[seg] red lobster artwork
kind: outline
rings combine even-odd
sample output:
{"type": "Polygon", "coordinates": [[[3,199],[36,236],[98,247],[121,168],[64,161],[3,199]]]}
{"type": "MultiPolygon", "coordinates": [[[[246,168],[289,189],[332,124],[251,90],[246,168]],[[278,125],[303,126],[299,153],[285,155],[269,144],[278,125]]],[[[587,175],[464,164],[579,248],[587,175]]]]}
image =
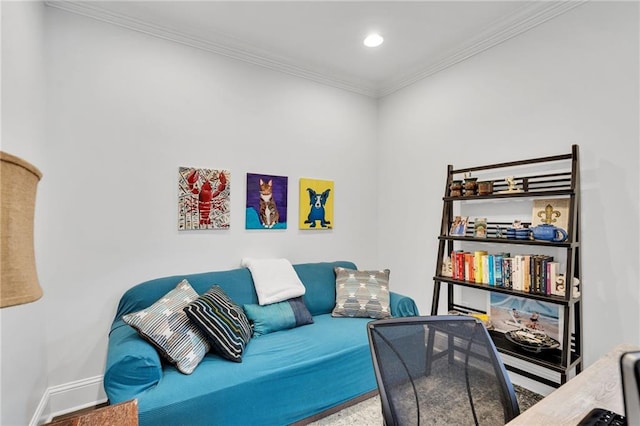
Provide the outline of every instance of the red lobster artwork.
{"type": "Polygon", "coordinates": [[[199,171],[194,168],[187,177],[187,182],[189,186],[189,190],[194,194],[198,194],[198,202],[199,224],[202,225],[207,225],[211,224],[211,219],[210,214],[212,209],[219,209],[219,206],[215,199],[220,193],[226,189],[227,183],[226,177],[223,172],[219,173],[218,178],[219,182],[214,192],[213,189],[212,182],[208,180],[199,189],[197,183],[199,179],[199,171]]]}

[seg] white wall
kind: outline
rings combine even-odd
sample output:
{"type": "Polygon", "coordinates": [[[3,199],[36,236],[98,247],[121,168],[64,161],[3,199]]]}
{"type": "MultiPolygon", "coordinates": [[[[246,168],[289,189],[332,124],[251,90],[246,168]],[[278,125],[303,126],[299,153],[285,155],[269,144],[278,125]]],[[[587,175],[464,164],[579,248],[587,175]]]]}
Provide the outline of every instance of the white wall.
{"type": "MultiPolygon", "coordinates": [[[[415,296],[423,313],[429,312],[446,163],[462,166],[567,152],[573,142],[581,145],[583,198],[583,260],[586,360],[589,364],[614,344],[624,341],[640,343],[638,313],[638,136],[638,4],[629,3],[587,3],[557,19],[377,102],[370,99],[273,72],[29,2],[2,2],[2,124],[3,150],[26,157],[45,173],[39,188],[36,212],[36,252],[40,279],[45,295],[41,302],[2,310],[2,425],[27,424],[46,388],[50,395],[64,394],[68,384],[93,384],[103,370],[108,328],[121,292],[141,280],[166,275],[237,267],[241,256],[284,256],[296,261],[351,259],[363,267],[391,267],[395,289],[415,296]],[[180,165],[227,168],[232,171],[232,229],[218,232],[177,232],[176,177],[180,165]],[[283,232],[244,231],[245,173],[250,172],[289,175],[289,229],[283,232]],[[298,177],[336,180],[336,228],[328,233],[303,232],[296,229],[298,177]],[[634,224],[629,232],[619,232],[624,217],[634,224]],[[612,311],[603,316],[602,306],[612,311]]],[[[81,397],[85,403],[102,397],[93,385],[81,397]]]]}
{"type": "MultiPolygon", "coordinates": [[[[45,320],[43,334],[36,340],[45,369],[39,375],[47,377],[50,392],[65,393],[65,384],[81,384],[101,375],[105,365],[107,335],[119,297],[127,288],[141,281],[165,275],[237,268],[242,257],[288,257],[293,263],[349,259],[364,267],[375,267],[377,214],[375,209],[376,151],[376,100],[213,55],[196,49],[47,7],[44,30],[46,37],[46,90],[37,87],[38,101],[47,105],[46,137],[37,145],[43,156],[32,159],[44,173],[38,192],[37,263],[45,298],[32,306],[45,320]],[[231,169],[231,230],[177,232],[177,178],[179,165],[231,169]],[[244,230],[246,172],[289,176],[288,230],[284,231],[244,230]],[[298,183],[301,176],[335,181],[334,229],[329,231],[298,231],[298,183]]],[[[13,334],[11,327],[18,326],[3,309],[3,386],[10,389],[31,373],[9,367],[23,350],[32,351],[23,334],[13,334]]],[[[31,387],[16,397],[16,406],[5,406],[1,424],[26,424],[34,410],[33,405],[24,406],[23,400],[42,397],[42,390],[31,387]]],[[[103,397],[93,384],[83,402],[90,402],[103,397]]],[[[5,88],[21,78],[20,74],[2,81],[5,88]]],[[[66,407],[51,407],[51,413],[66,407]]]]}
{"type": "Polygon", "coordinates": [[[590,2],[511,40],[380,101],[379,119],[381,191],[380,203],[379,256],[393,271],[394,283],[401,282],[404,290],[419,300],[422,313],[430,311],[442,204],[447,164],[453,164],[456,168],[550,155],[569,153],[573,143],[580,144],[582,191],[582,260],[585,361],[590,364],[616,344],[623,342],[640,343],[638,219],[639,115],[639,22],[638,3],[590,2]]]}
{"type": "MultiPolygon", "coordinates": [[[[2,37],[2,80],[1,150],[18,156],[37,166],[44,165],[45,126],[44,117],[45,110],[42,95],[44,91],[43,55],[44,45],[44,6],[38,2],[0,2],[2,37]]],[[[45,326],[47,315],[42,302],[0,309],[1,337],[1,356],[0,425],[23,425],[28,423],[36,410],[48,384],[47,376],[46,337],[45,326]]],[[[37,223],[35,239],[36,248],[42,240],[40,221],[46,213],[38,203],[35,213],[37,223]]],[[[37,248],[36,256],[41,257],[44,253],[37,248]]]]}

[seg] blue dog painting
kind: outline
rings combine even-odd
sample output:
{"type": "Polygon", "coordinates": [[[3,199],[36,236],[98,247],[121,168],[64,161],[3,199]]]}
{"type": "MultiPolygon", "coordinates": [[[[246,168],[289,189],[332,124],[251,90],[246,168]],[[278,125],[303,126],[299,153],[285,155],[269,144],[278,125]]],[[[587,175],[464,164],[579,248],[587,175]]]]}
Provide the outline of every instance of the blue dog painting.
{"type": "Polygon", "coordinates": [[[333,181],[324,181],[302,178],[300,184],[300,229],[332,229],[333,213],[333,181]]]}
{"type": "Polygon", "coordinates": [[[310,198],[310,211],[307,219],[304,224],[308,224],[312,228],[316,227],[316,221],[320,221],[320,224],[323,228],[328,226],[332,223],[325,219],[325,205],[330,193],[330,189],[326,189],[325,191],[318,195],[312,188],[307,188],[310,198]]]}

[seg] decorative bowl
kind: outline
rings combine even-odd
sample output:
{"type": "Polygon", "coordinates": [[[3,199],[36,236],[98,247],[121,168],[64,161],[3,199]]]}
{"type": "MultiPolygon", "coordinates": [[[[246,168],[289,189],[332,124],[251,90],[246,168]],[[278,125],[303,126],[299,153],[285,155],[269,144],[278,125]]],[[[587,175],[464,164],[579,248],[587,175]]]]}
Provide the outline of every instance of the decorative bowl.
{"type": "Polygon", "coordinates": [[[560,343],[556,340],[550,337],[545,333],[538,330],[534,330],[529,328],[521,328],[521,329],[509,331],[505,335],[506,339],[512,343],[525,350],[530,352],[539,353],[545,350],[554,349],[559,347],[560,343]]]}

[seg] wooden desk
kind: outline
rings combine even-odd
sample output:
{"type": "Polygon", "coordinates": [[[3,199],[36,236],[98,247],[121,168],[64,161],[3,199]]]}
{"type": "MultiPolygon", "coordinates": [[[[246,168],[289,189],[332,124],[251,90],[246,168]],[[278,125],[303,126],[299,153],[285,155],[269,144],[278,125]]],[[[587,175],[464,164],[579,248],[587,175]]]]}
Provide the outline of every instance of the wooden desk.
{"type": "Polygon", "coordinates": [[[507,424],[510,426],[559,425],[575,426],[591,409],[601,407],[624,415],[624,405],[622,392],[619,359],[623,352],[640,350],[640,346],[624,344],[616,347],[600,359],[536,404],[507,424]]]}

